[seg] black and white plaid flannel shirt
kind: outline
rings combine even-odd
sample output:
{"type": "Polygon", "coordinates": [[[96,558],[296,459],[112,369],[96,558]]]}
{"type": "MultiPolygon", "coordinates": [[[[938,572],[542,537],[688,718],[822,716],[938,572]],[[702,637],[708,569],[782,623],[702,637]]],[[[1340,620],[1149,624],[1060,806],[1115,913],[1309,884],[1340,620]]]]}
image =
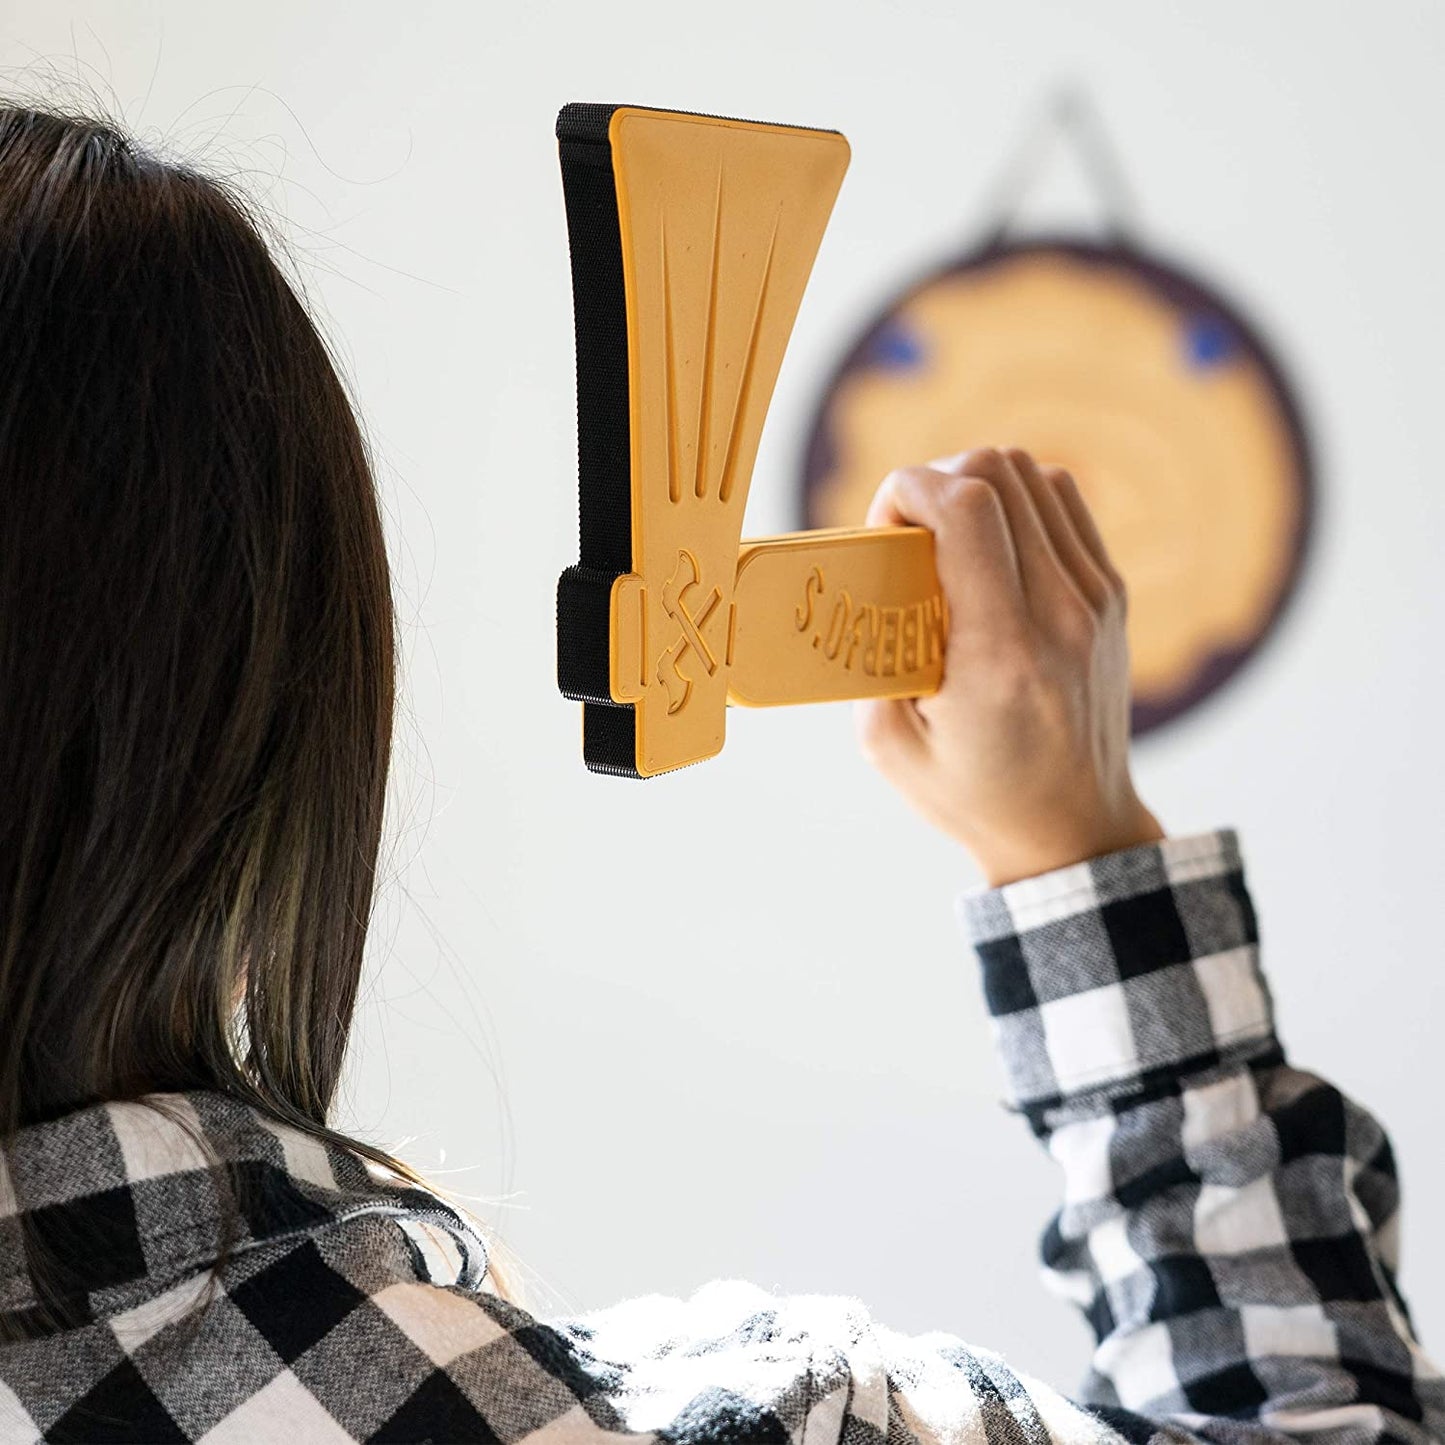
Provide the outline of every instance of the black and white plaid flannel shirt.
{"type": "Polygon", "coordinates": [[[1128,851],[964,899],[963,916],[982,961],[985,988],[1015,1103],[1062,1167],[1065,1199],[1043,1242],[1056,1291],[1084,1309],[1100,1341],[1077,1404],[947,1334],[906,1337],[879,1326],[850,1298],[773,1296],[741,1282],[712,1282],[687,1299],[641,1297],[577,1319],[542,1322],[488,1291],[484,1241],[452,1206],[213,1093],[159,1096],[170,1116],[138,1103],[99,1105],[23,1131],[0,1171],[0,1309],[29,1326],[29,1338],[0,1347],[0,1440],[317,1445],[353,1441],[483,1441],[514,1445],[601,1445],[609,1439],[818,1445],[898,1445],[934,1441],[1004,1444],[1305,1440],[1331,1445],[1445,1441],[1445,1382],[1419,1349],[1395,1281],[1398,1187],[1388,1141],[1375,1119],[1322,1079],[1286,1066],[1275,1032],[1234,836],[1227,831],[1128,851]],[[34,1297],[16,1215],[23,1206],[43,1239],[75,1266],[72,1325],[56,1333],[33,1323],[34,1297]],[[219,1277],[212,1271],[224,1195],[240,1201],[239,1231],[219,1277]],[[223,1161],[227,1190],[183,1122],[223,1161]]]}

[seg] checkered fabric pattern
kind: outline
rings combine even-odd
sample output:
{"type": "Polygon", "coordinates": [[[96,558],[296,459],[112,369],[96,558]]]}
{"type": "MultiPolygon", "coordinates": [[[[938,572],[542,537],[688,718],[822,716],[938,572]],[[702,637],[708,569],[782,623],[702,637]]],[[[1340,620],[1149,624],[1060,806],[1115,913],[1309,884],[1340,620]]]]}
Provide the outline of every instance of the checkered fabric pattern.
{"type": "MultiPolygon", "coordinates": [[[[1080,1398],[1124,1426],[1120,1408],[1222,1441],[1287,1437],[1344,1442],[1445,1440],[1445,1380],[1421,1351],[1396,1282],[1399,1187],[1389,1140],[1372,1116],[1325,1080],[1286,1065],[1259,959],[1257,921],[1245,885],[1236,834],[1227,830],[1122,852],[962,899],[961,914],[981,960],[985,991],[1014,1103],[1063,1169],[1065,1200],[1044,1234],[1043,1255],[1050,1286],[1084,1310],[1099,1344],[1080,1398]]],[[[1145,1438],[1137,1419],[1124,1430],[1145,1438]]]]}
{"type": "Polygon", "coordinates": [[[640,1297],[579,1318],[543,1321],[489,1291],[484,1240],[471,1221],[443,1200],[219,1095],[199,1092],[96,1106],[26,1129],[0,1157],[0,1313],[26,1337],[0,1345],[0,1441],[266,1442],[485,1441],[500,1445],[603,1445],[603,1441],[766,1442],[770,1445],[1116,1445],[1120,1441],[1423,1442],[1445,1438],[1443,1382],[1420,1353],[1394,1282],[1395,1175],[1384,1136],[1370,1117],[1320,1080],[1285,1067],[1275,1039],[1232,834],[1125,853],[965,900],[1015,1100],[1064,1168],[1065,1204],[1044,1239],[1052,1279],[1089,1314],[1101,1340],[1081,1401],[1072,1401],[949,1335],[902,1336],[880,1326],[851,1298],[774,1296],[750,1285],[716,1280],[686,1299],[640,1297]],[[62,1328],[40,1321],[22,1221],[73,1269],[62,1328]],[[236,1200],[232,1245],[219,1266],[216,1245],[229,1196],[236,1200]]]}

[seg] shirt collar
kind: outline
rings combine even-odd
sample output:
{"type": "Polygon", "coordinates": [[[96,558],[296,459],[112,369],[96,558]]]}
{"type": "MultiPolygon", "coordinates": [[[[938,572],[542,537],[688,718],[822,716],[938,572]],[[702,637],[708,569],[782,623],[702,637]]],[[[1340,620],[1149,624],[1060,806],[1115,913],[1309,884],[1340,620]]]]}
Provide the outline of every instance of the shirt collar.
{"type": "Polygon", "coordinates": [[[166,1285],[215,1263],[231,1217],[231,1254],[292,1234],[304,1234],[361,1214],[392,1215],[406,1228],[422,1273],[434,1282],[478,1288],[486,1270],[486,1247],[476,1226],[442,1198],[353,1153],[266,1117],[242,1101],[209,1091],[192,1091],[89,1106],[21,1130],[0,1156],[0,1312],[27,1313],[38,1302],[21,1217],[62,1266],[85,1315],[95,1318],[152,1285],[166,1285]]]}

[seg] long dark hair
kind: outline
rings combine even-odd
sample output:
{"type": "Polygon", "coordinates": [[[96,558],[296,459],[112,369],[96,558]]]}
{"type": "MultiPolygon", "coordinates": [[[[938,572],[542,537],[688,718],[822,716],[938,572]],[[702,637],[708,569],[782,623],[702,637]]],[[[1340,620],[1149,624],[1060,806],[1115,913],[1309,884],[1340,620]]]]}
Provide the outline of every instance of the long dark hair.
{"type": "Polygon", "coordinates": [[[184,1089],[215,1089],[415,1177],[386,1154],[329,1130],[371,914],[392,737],[396,631],[381,513],[366,446],[329,350],[266,244],[266,222],[226,184],[146,152],[112,124],[15,106],[0,109],[0,1145],[22,1126],[88,1103],[184,1089]]]}

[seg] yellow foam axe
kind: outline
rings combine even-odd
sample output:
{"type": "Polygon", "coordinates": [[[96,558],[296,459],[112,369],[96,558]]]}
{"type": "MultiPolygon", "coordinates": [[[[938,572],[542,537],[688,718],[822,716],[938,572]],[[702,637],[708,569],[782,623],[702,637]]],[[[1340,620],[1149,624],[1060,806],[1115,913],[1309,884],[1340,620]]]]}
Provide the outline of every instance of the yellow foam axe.
{"type": "Polygon", "coordinates": [[[646,777],[710,758],[723,747],[727,707],[926,695],[940,682],[947,621],[929,531],[908,527],[803,532],[741,543],[743,516],[758,443],[789,335],[850,155],[845,137],[833,132],[639,108],[575,104],[562,109],[557,126],[571,254],[577,348],[581,558],[560,579],[558,590],[558,683],[564,695],[584,703],[584,760],[595,771],[646,777]]]}

